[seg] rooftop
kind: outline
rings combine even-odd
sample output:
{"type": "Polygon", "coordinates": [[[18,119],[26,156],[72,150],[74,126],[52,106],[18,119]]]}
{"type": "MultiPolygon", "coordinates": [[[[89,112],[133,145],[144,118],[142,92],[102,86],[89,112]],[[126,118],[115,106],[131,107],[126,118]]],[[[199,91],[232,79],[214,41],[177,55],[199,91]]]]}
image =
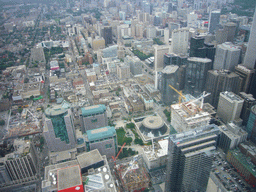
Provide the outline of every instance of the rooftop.
{"type": "Polygon", "coordinates": [[[86,131],[87,137],[89,141],[92,141],[101,139],[105,138],[112,137],[115,135],[116,135],[116,131],[114,127],[106,126],[108,127],[97,128],[99,129],[90,130],[86,131]]]}
{"type": "Polygon", "coordinates": [[[58,183],[58,190],[62,190],[70,188],[75,186],[83,184],[82,183],[82,181],[80,167],[79,165],[74,165],[76,166],[66,167],[68,168],[59,169],[57,172],[58,180],[57,185],[58,183]]]}
{"type": "Polygon", "coordinates": [[[236,149],[230,150],[230,153],[244,166],[247,170],[248,171],[253,175],[254,175],[255,178],[256,176],[256,165],[251,162],[251,157],[247,156],[249,157],[246,156],[242,153],[241,152],[237,147],[236,149]]]}
{"type": "Polygon", "coordinates": [[[232,92],[226,92],[228,91],[224,92],[221,92],[220,95],[222,95],[228,98],[233,101],[243,101],[243,99],[241,97],[237,95],[232,92]]]}
{"type": "Polygon", "coordinates": [[[104,113],[106,110],[106,106],[104,105],[92,105],[94,106],[85,107],[81,109],[82,111],[82,116],[88,116],[97,114],[104,113]]]}
{"type": "Polygon", "coordinates": [[[180,68],[176,65],[168,65],[170,66],[166,66],[162,71],[162,73],[169,74],[174,73],[180,68]]]}
{"type": "Polygon", "coordinates": [[[77,156],[77,160],[81,168],[87,167],[91,165],[96,163],[97,162],[102,161],[103,159],[101,155],[98,150],[99,149],[95,149],[95,150],[90,151],[77,156]]]}

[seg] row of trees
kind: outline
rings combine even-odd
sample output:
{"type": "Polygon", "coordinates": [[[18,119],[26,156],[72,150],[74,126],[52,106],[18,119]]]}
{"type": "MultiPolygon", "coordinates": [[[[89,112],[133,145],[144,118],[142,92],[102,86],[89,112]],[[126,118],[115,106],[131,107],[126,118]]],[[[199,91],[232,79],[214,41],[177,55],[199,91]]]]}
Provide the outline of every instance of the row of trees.
{"type": "Polygon", "coordinates": [[[148,59],[148,58],[153,56],[153,54],[151,54],[147,55],[140,51],[136,49],[133,49],[132,51],[139,59],[144,61],[144,60],[148,59]]]}

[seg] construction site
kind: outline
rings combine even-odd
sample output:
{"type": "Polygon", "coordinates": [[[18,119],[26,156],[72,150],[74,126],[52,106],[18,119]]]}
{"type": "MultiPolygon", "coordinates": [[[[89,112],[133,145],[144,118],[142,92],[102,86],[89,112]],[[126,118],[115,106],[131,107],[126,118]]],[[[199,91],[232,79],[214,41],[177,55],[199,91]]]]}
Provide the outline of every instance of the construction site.
{"type": "Polygon", "coordinates": [[[136,190],[144,189],[150,187],[150,180],[149,175],[145,167],[143,166],[142,159],[138,159],[138,158],[136,155],[130,162],[119,164],[115,166],[116,175],[118,179],[121,186],[121,191],[126,192],[132,192],[136,190]]]}
{"type": "Polygon", "coordinates": [[[179,133],[181,132],[188,131],[194,128],[208,125],[212,116],[216,113],[215,112],[210,104],[204,105],[204,98],[211,94],[209,93],[202,93],[202,95],[197,98],[192,99],[188,101],[187,101],[185,96],[180,92],[176,90],[176,89],[169,85],[172,89],[173,89],[180,95],[179,102],[178,104],[171,105],[171,124],[175,130],[179,133]],[[181,98],[185,100],[185,102],[181,102],[181,98]]]}

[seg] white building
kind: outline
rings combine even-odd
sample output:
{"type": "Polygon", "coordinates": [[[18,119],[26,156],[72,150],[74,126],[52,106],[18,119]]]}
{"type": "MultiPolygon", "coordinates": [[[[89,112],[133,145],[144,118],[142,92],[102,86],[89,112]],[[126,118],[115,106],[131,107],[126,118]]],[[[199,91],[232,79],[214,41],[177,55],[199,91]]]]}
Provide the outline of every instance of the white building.
{"type": "Polygon", "coordinates": [[[167,45],[157,46],[159,45],[155,46],[154,47],[154,48],[155,66],[154,64],[155,68],[155,71],[162,70],[164,65],[164,55],[165,53],[169,53],[170,51],[170,46],[165,46],[167,45]]]}
{"type": "Polygon", "coordinates": [[[171,48],[171,52],[178,54],[187,54],[188,50],[188,43],[189,33],[189,29],[187,28],[180,28],[182,29],[177,29],[172,31],[172,39],[171,48]]]}
{"type": "Polygon", "coordinates": [[[195,12],[190,12],[192,13],[187,14],[187,27],[191,27],[196,28],[197,26],[197,14],[193,13],[195,12]]]}
{"type": "Polygon", "coordinates": [[[226,42],[217,46],[215,58],[213,66],[213,69],[219,70],[224,69],[228,70],[233,71],[235,70],[235,66],[237,66],[239,62],[241,50],[240,46],[236,46],[234,45],[230,42],[226,42]]]}

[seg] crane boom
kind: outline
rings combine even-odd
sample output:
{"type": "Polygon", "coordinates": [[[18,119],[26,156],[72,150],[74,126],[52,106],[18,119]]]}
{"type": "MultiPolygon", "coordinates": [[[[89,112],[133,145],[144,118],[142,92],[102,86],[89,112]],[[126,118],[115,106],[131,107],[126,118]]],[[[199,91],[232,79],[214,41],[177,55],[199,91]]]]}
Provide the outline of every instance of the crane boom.
{"type": "Polygon", "coordinates": [[[186,98],[182,93],[182,91],[179,91],[175,88],[169,84],[169,87],[173,89],[174,91],[180,95],[179,100],[179,105],[181,102],[181,96],[185,101],[186,99],[186,98]]]}
{"type": "Polygon", "coordinates": [[[116,160],[122,151],[122,150],[126,144],[127,143],[124,143],[121,148],[116,157],[112,156],[112,158],[116,166],[116,160]]]}

